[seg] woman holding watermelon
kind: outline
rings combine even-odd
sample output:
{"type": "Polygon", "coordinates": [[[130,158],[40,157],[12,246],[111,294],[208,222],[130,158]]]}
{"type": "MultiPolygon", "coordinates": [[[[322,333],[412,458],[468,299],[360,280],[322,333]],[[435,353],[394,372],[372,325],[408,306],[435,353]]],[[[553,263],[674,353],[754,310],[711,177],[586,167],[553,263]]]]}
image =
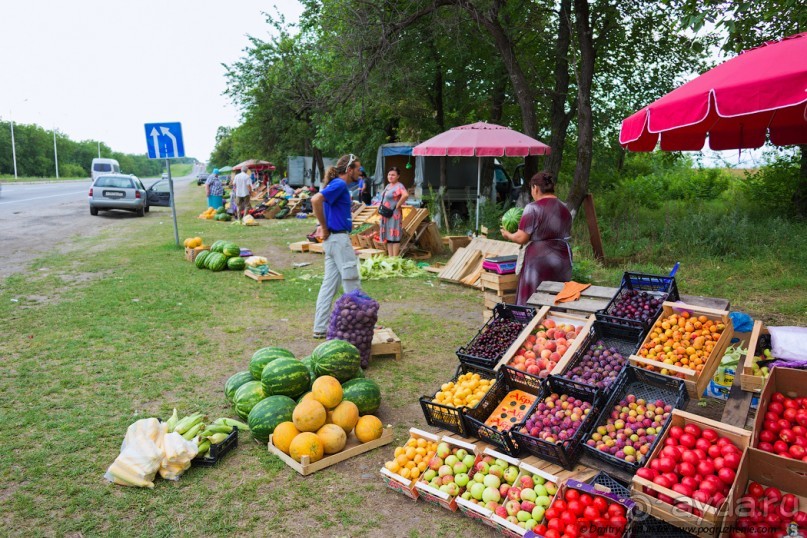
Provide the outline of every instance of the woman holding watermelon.
{"type": "Polygon", "coordinates": [[[531,194],[534,201],[526,206],[516,231],[512,233],[502,227],[501,232],[505,239],[522,245],[523,262],[519,275],[516,304],[523,306],[543,281],[553,281],[566,282],[572,279],[572,255],[570,246],[572,218],[567,208],[554,194],[556,180],[552,174],[547,172],[539,172],[530,179],[531,194]]]}

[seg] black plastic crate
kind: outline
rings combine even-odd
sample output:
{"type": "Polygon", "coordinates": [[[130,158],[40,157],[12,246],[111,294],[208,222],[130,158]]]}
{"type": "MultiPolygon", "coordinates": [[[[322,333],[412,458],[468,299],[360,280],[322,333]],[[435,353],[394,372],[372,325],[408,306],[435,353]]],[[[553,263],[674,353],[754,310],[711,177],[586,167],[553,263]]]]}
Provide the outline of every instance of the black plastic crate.
{"type": "MultiPolygon", "coordinates": [[[[691,537],[692,535],[676,527],[655,518],[640,510],[639,511],[640,503],[637,503],[637,509],[634,515],[631,532],[632,538],[680,538],[691,537]]],[[[609,489],[614,493],[623,497],[631,497],[630,489],[625,485],[605,472],[600,472],[588,482],[593,485],[597,485],[605,487],[609,489]]]]}
{"type": "MultiPolygon", "coordinates": [[[[628,358],[640,347],[643,340],[643,332],[640,328],[620,325],[599,321],[595,321],[584,340],[562,372],[557,376],[566,379],[570,379],[567,375],[582,359],[592,345],[601,341],[605,347],[616,349],[623,357],[625,361],[620,374],[629,363],[628,358]]],[[[607,386],[598,389],[605,398],[612,393],[616,383],[616,377],[607,386]]],[[[588,384],[583,384],[594,388],[599,388],[588,384]]]]}
{"type": "Polygon", "coordinates": [[[542,392],[538,397],[536,404],[552,393],[565,394],[591,404],[592,408],[579,427],[572,438],[561,442],[551,443],[535,437],[520,432],[519,428],[525,425],[534,408],[526,415],[524,420],[513,429],[511,434],[518,446],[522,449],[537,457],[561,466],[568,470],[572,470],[582,453],[582,443],[600,412],[600,393],[588,386],[566,379],[550,375],[545,381],[542,392]]]}
{"type": "Polygon", "coordinates": [[[238,442],[238,428],[233,426],[231,433],[221,442],[217,444],[211,445],[209,451],[204,455],[191,460],[192,466],[199,466],[210,467],[214,466],[229,452],[237,446],[238,442]]]}
{"type": "MultiPolygon", "coordinates": [[[[427,423],[431,426],[448,430],[461,435],[466,436],[467,432],[462,415],[461,408],[453,407],[438,403],[433,400],[434,396],[422,396],[419,400],[427,423]]],[[[460,375],[467,373],[477,373],[482,377],[488,379],[495,379],[497,374],[492,370],[479,367],[472,364],[464,363],[460,363],[451,382],[456,382],[460,375]]]]}
{"type": "MultiPolygon", "coordinates": [[[[684,380],[663,375],[628,365],[623,371],[618,378],[610,398],[603,406],[600,413],[585,440],[600,426],[606,424],[611,412],[618,401],[628,394],[632,394],[647,401],[661,400],[675,408],[681,409],[686,407],[689,397],[684,380]]],[[[644,460],[631,463],[596,449],[584,442],[584,449],[592,456],[623,471],[633,474],[647,462],[644,460]]],[[[647,454],[651,454],[669,425],[669,417],[659,432],[650,447],[647,454]]]]}
{"type": "Polygon", "coordinates": [[[457,349],[456,353],[461,363],[468,363],[485,368],[492,369],[501,359],[504,355],[507,349],[502,350],[496,357],[481,357],[470,354],[467,349],[478,340],[483,333],[487,332],[492,324],[496,321],[500,319],[516,321],[521,324],[522,328],[528,324],[537,314],[537,308],[507,304],[497,304],[493,310],[493,315],[480,330],[477,334],[468,344],[457,349]]]}
{"type": "MultiPolygon", "coordinates": [[[[475,436],[488,443],[497,446],[501,452],[513,456],[517,456],[520,450],[519,446],[513,438],[510,431],[503,431],[483,424],[510,391],[519,390],[536,396],[536,401],[525,410],[525,417],[529,416],[542,391],[541,383],[532,376],[524,376],[522,372],[504,366],[499,373],[496,382],[475,409],[463,408],[462,413],[468,435],[475,436]]],[[[517,422],[512,428],[518,427],[517,422]]]]}
{"type": "Polygon", "coordinates": [[[625,272],[619,289],[604,310],[596,311],[597,320],[624,326],[640,328],[645,334],[653,324],[662,310],[661,304],[646,322],[616,316],[612,314],[613,308],[617,301],[624,295],[626,291],[633,290],[648,292],[660,298],[664,301],[676,301],[680,299],[675,278],[671,276],[664,276],[639,273],[625,272]]]}

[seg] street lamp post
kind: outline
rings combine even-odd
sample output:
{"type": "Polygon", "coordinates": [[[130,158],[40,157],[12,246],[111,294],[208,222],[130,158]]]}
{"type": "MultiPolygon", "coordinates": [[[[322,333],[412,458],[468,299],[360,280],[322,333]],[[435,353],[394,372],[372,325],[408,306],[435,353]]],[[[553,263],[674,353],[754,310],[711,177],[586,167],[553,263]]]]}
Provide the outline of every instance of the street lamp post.
{"type": "Polygon", "coordinates": [[[14,176],[17,180],[17,171],[16,154],[14,134],[14,124],[13,119],[10,119],[11,133],[12,150],[13,160],[14,176]]]}
{"type": "Polygon", "coordinates": [[[59,179],[59,174],[58,157],[57,153],[56,134],[56,129],[54,125],[53,133],[54,153],[55,167],[56,179],[59,179]]]}

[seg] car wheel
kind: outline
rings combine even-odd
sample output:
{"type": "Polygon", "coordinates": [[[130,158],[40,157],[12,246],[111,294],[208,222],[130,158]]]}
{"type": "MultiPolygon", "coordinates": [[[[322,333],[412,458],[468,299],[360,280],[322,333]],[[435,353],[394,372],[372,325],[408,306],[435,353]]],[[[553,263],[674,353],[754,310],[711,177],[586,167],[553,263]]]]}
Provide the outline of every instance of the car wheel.
{"type": "Polygon", "coordinates": [[[147,204],[145,207],[145,211],[147,214],[150,210],[150,206],[147,204]]]}
{"type": "Polygon", "coordinates": [[[142,217],[146,216],[145,215],[145,206],[141,206],[136,212],[137,216],[142,217]]]}
{"type": "Polygon", "coordinates": [[[93,216],[97,216],[98,214],[98,210],[96,207],[90,206],[90,214],[93,216]]]}

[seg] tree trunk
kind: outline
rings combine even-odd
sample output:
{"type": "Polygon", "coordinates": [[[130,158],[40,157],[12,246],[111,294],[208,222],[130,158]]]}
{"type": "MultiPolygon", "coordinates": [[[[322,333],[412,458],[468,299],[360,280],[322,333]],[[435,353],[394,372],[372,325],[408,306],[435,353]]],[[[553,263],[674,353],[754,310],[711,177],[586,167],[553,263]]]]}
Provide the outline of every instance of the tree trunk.
{"type": "Polygon", "coordinates": [[[444,83],[443,68],[439,52],[433,40],[429,40],[429,45],[434,62],[436,67],[435,72],[435,77],[433,85],[433,105],[435,113],[435,121],[440,132],[445,131],[444,106],[444,83]]]}
{"type": "Polygon", "coordinates": [[[566,204],[574,217],[587,194],[592,158],[593,136],[593,119],[591,103],[591,92],[595,62],[595,52],[593,44],[588,1],[584,0],[574,0],[576,24],[580,47],[580,64],[578,78],[578,145],[577,160],[573,184],[567,198],[566,204]]]}
{"type": "Polygon", "coordinates": [[[313,178],[317,176],[314,173],[316,168],[317,172],[318,170],[320,180],[323,179],[325,174],[322,150],[316,146],[312,146],[312,152],[313,156],[312,161],[312,185],[313,183],[313,178]]]}
{"type": "Polygon", "coordinates": [[[797,215],[804,217],[807,217],[807,145],[800,145],[801,158],[800,159],[800,169],[799,180],[797,184],[795,192],[792,199],[797,215]]]}
{"type": "Polygon", "coordinates": [[[568,56],[571,37],[571,26],[572,22],[570,17],[571,5],[571,0],[561,0],[558,25],[558,36],[555,51],[555,85],[551,100],[550,117],[551,134],[549,143],[551,150],[545,161],[545,170],[557,177],[561,167],[564,147],[571,115],[567,114],[566,109],[570,79],[569,72],[568,56]]]}
{"type": "Polygon", "coordinates": [[[496,124],[500,124],[503,116],[503,110],[506,98],[506,73],[500,73],[495,77],[492,93],[492,101],[490,118],[492,123],[496,124]]]}

